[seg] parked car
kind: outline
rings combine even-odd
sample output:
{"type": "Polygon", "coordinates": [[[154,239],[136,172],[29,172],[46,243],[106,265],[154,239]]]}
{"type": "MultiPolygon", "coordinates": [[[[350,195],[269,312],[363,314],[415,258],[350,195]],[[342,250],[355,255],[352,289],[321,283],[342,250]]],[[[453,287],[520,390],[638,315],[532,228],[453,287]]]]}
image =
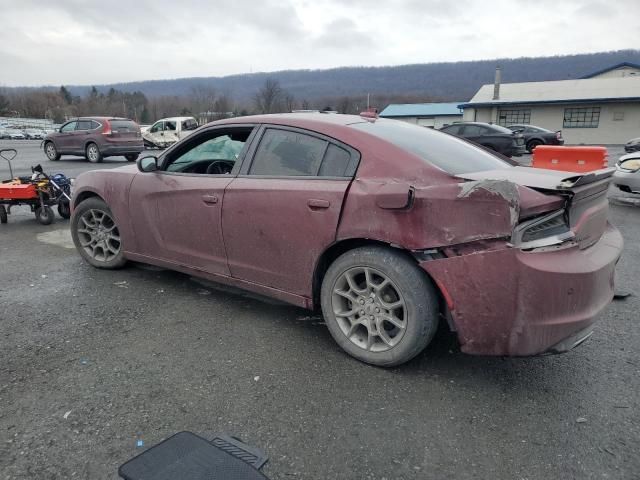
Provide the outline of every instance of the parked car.
{"type": "Polygon", "coordinates": [[[194,117],[173,117],[159,120],[146,130],[142,132],[145,144],[148,148],[166,148],[181,139],[187,136],[199,127],[194,117]]]}
{"type": "Polygon", "coordinates": [[[24,129],[24,134],[27,139],[43,139],[47,135],[46,134],[43,130],[37,129],[24,129]]]}
{"type": "Polygon", "coordinates": [[[630,153],[640,151],[640,137],[629,140],[626,144],[625,143],[624,150],[628,153],[630,153]]]}
{"type": "Polygon", "coordinates": [[[124,156],[126,160],[132,162],[136,160],[139,154],[144,148],[140,130],[137,124],[129,119],[113,117],[81,117],[70,121],[62,125],[59,131],[46,135],[43,144],[44,152],[49,160],[56,161],[63,155],[76,155],[83,156],[92,163],[101,162],[104,158],[112,156],[124,156]]]}
{"type": "Polygon", "coordinates": [[[640,151],[621,156],[619,160],[616,164],[616,171],[614,175],[614,185],[622,191],[630,193],[640,194],[640,151]]]}
{"type": "Polygon", "coordinates": [[[6,128],[2,127],[0,127],[0,140],[3,139],[8,139],[9,137],[9,136],[6,132],[6,128]]]}
{"type": "Polygon", "coordinates": [[[381,366],[399,365],[418,354],[430,342],[440,321],[447,322],[456,331],[463,353],[490,355],[530,355],[569,350],[590,336],[596,316],[612,301],[614,269],[622,250],[622,235],[607,222],[608,202],[606,197],[613,169],[583,175],[521,167],[457,137],[399,121],[358,116],[295,113],[226,119],[208,124],[157,156],[140,157],[135,166],[87,172],[77,177],[72,206],[71,234],[78,252],[88,263],[99,268],[121,268],[128,260],[149,263],[239,287],[303,307],[321,309],[332,337],[347,353],[365,362],[381,366]]]}
{"type": "Polygon", "coordinates": [[[513,125],[506,127],[514,132],[521,133],[524,138],[526,148],[528,152],[532,153],[535,148],[540,145],[563,145],[564,141],[561,130],[555,132],[541,127],[520,124],[518,125],[513,125]]]}
{"type": "Polygon", "coordinates": [[[17,129],[8,128],[4,130],[4,134],[5,138],[13,140],[22,140],[26,138],[23,132],[17,129]]]}
{"type": "Polygon", "coordinates": [[[497,152],[508,157],[516,156],[520,156],[525,152],[524,139],[522,134],[513,132],[505,127],[493,124],[478,122],[459,122],[451,124],[440,129],[442,131],[449,134],[464,138],[486,148],[497,152]]]}

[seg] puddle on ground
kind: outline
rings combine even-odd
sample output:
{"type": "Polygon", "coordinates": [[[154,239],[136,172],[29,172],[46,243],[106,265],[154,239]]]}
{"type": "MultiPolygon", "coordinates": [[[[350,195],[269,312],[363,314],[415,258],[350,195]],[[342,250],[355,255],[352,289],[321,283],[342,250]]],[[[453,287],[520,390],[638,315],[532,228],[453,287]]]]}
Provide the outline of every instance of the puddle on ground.
{"type": "Polygon", "coordinates": [[[59,229],[41,233],[37,235],[37,240],[41,242],[49,244],[58,246],[69,249],[74,249],[75,247],[71,235],[70,230],[67,228],[63,229],[59,229]]]}

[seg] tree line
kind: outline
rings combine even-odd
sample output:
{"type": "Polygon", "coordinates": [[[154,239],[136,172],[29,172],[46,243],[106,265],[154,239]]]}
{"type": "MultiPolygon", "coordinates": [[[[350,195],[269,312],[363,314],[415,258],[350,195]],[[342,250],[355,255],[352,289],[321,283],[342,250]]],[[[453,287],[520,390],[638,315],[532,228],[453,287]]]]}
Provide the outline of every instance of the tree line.
{"type": "Polygon", "coordinates": [[[275,79],[268,77],[249,100],[237,101],[229,91],[221,92],[211,86],[200,84],[193,85],[187,94],[147,96],[140,91],[126,92],[111,87],[105,93],[92,86],[85,95],[74,95],[68,87],[60,86],[58,90],[47,88],[17,88],[0,90],[0,116],[36,118],[47,118],[59,124],[72,117],[100,115],[130,118],[141,124],[149,124],[160,118],[175,116],[193,116],[200,120],[210,121],[235,116],[289,112],[297,110],[328,110],[355,115],[370,106],[382,108],[389,103],[412,103],[435,101],[439,99],[425,95],[381,94],[369,99],[372,103],[367,105],[368,97],[361,95],[329,95],[311,99],[296,97],[275,79]]]}

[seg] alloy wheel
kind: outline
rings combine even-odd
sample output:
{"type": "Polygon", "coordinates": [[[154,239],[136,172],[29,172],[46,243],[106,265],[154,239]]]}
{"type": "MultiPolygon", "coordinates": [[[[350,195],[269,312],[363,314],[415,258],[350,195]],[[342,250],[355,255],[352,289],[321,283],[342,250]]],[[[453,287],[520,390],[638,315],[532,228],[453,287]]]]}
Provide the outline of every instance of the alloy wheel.
{"type": "Polygon", "coordinates": [[[381,272],[369,267],[353,267],[343,272],[337,279],[334,285],[331,302],[338,325],[345,336],[354,344],[368,351],[375,352],[381,352],[389,350],[400,342],[407,328],[407,310],[405,301],[399,289],[392,280],[381,272]]]}
{"type": "Polygon", "coordinates": [[[81,246],[86,253],[92,258],[100,262],[107,262],[112,260],[119,254],[121,247],[121,242],[119,232],[117,227],[111,216],[102,210],[90,209],[85,212],[81,215],[77,230],[78,238],[81,246]]]}

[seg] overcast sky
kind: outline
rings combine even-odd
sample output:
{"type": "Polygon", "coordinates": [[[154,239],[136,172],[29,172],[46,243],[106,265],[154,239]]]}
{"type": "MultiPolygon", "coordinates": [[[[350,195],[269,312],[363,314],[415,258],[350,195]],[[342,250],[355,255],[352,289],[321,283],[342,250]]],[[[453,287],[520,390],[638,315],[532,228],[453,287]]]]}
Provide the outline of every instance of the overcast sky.
{"type": "Polygon", "coordinates": [[[595,0],[290,0],[126,0],[0,0],[0,85],[99,84],[137,80],[202,76],[220,76],[237,73],[304,68],[324,68],[355,65],[387,65],[593,52],[640,47],[640,0],[601,1],[595,0]]]}

